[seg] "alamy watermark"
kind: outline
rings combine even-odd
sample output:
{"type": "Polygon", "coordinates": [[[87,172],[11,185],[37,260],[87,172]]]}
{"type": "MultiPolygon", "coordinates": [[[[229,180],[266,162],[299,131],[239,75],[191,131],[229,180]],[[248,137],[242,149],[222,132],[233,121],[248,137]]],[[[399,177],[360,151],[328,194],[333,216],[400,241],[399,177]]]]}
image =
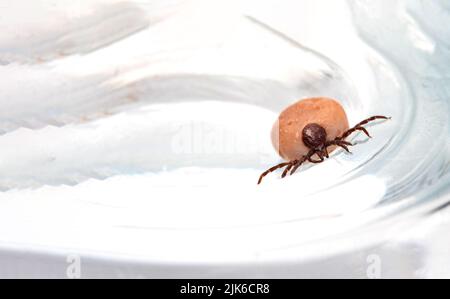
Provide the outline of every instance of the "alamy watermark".
{"type": "Polygon", "coordinates": [[[367,264],[367,268],[366,272],[367,278],[372,279],[381,279],[382,277],[382,260],[380,256],[375,254],[372,254],[368,256],[366,260],[367,264]]]}
{"type": "Polygon", "coordinates": [[[69,279],[80,279],[82,274],[81,269],[82,264],[81,263],[81,257],[78,255],[74,254],[72,255],[68,255],[66,260],[67,264],[66,273],[66,277],[69,279]]]}
{"type": "Polygon", "coordinates": [[[174,155],[196,155],[215,156],[219,155],[224,156],[228,155],[234,157],[237,155],[257,155],[262,163],[267,162],[271,148],[267,146],[268,140],[257,135],[235,130],[217,125],[212,125],[207,123],[195,122],[173,125],[173,134],[171,140],[171,150],[174,155]]]}

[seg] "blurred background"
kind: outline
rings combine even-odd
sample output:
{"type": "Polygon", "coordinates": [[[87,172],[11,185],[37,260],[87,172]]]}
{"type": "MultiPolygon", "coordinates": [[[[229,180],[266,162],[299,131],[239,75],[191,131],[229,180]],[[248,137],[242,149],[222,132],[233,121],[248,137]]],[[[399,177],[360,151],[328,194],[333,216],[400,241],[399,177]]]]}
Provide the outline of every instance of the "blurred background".
{"type": "Polygon", "coordinates": [[[420,1],[416,0],[257,0],[235,1],[213,0],[62,0],[16,1],[0,0],[0,75],[0,277],[115,278],[333,278],[450,278],[450,207],[450,145],[450,6],[447,0],[420,1]],[[341,101],[352,125],[374,114],[392,115],[392,121],[369,127],[374,139],[356,135],[354,155],[337,152],[325,163],[311,167],[283,181],[272,175],[260,188],[255,185],[260,173],[281,160],[271,146],[270,130],[280,111],[301,98],[327,96],[341,101]]]}

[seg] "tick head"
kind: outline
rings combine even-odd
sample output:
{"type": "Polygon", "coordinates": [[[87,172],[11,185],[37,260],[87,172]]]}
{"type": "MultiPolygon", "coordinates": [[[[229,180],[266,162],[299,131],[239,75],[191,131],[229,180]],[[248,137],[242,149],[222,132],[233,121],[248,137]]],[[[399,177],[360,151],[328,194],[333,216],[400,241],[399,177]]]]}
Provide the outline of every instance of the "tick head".
{"type": "Polygon", "coordinates": [[[302,139],[304,143],[308,148],[313,149],[318,149],[324,146],[327,140],[327,134],[325,129],[321,126],[317,124],[313,123],[312,123],[305,126],[302,132],[302,139]]]}

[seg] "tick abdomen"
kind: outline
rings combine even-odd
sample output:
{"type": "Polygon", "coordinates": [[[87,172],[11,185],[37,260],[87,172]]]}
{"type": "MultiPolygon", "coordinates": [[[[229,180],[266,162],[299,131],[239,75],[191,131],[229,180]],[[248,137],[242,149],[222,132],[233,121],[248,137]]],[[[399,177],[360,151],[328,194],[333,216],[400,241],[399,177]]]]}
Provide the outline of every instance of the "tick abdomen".
{"type": "MultiPolygon", "coordinates": [[[[308,125],[315,124],[321,126],[325,131],[327,140],[332,140],[341,135],[349,129],[349,125],[346,113],[341,105],[337,101],[327,98],[313,98],[300,101],[290,106],[281,113],[272,130],[272,142],[275,148],[281,157],[287,161],[295,160],[307,154],[312,146],[318,144],[318,140],[316,141],[308,137],[304,139],[304,130],[308,125]]],[[[330,153],[333,149],[334,148],[330,148],[330,153]]]]}

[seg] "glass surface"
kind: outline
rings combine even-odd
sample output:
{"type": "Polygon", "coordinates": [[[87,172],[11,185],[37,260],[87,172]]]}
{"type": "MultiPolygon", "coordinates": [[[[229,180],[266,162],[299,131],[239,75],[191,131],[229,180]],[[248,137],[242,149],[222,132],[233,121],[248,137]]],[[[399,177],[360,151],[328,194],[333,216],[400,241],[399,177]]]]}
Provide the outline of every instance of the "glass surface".
{"type": "Polygon", "coordinates": [[[76,7],[52,6],[38,0],[32,18],[23,1],[2,1],[7,18],[0,21],[5,33],[0,38],[0,132],[0,237],[3,244],[19,244],[36,248],[69,248],[92,254],[120,255],[161,262],[248,262],[302,258],[306,259],[381,241],[448,202],[449,182],[450,14],[448,1],[389,0],[319,1],[80,1],[76,7]],[[338,99],[346,109],[351,125],[375,114],[391,115],[392,120],[367,127],[374,138],[369,140],[363,134],[355,135],[351,140],[357,143],[351,155],[338,150],[323,164],[303,167],[295,176],[280,181],[278,173],[270,175],[260,187],[255,184],[260,173],[280,161],[270,142],[270,130],[280,111],[300,98],[325,96],[338,99]]]}

